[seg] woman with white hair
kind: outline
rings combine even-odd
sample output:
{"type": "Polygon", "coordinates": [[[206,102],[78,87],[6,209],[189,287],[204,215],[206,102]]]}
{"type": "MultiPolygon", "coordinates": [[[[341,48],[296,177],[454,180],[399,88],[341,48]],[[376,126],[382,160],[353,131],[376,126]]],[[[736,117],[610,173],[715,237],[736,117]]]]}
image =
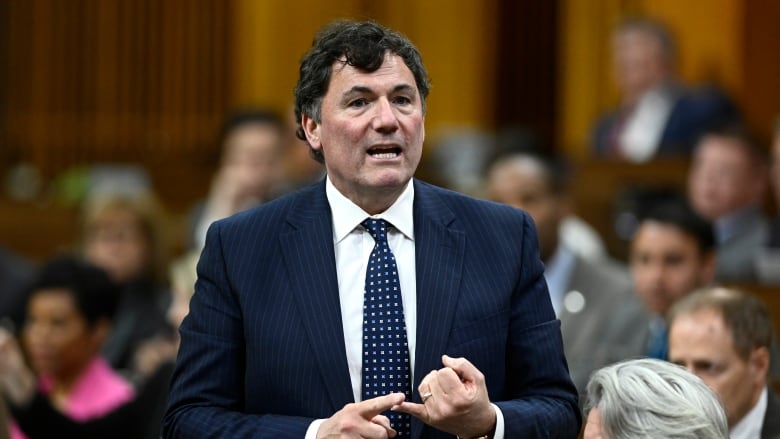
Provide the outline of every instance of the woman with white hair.
{"type": "Polygon", "coordinates": [[[712,390],[697,377],[682,367],[664,361],[644,358],[620,362],[599,369],[592,375],[587,387],[588,400],[587,405],[588,415],[583,439],[619,439],[652,438],[706,439],[729,438],[726,418],[722,405],[712,390]]]}

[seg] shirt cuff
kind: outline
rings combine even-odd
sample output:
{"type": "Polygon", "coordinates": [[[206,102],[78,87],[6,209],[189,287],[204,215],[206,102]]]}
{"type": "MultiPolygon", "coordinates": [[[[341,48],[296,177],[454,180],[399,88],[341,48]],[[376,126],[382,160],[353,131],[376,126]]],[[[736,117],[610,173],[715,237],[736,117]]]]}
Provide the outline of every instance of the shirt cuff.
{"type": "Polygon", "coordinates": [[[316,439],[319,428],[326,420],[327,419],[318,419],[314,421],[313,421],[308,428],[304,439],[316,439]]]}
{"type": "Polygon", "coordinates": [[[504,439],[504,432],[505,432],[503,415],[499,407],[495,404],[491,404],[495,410],[496,416],[496,427],[495,432],[493,438],[496,439],[504,439]]]}

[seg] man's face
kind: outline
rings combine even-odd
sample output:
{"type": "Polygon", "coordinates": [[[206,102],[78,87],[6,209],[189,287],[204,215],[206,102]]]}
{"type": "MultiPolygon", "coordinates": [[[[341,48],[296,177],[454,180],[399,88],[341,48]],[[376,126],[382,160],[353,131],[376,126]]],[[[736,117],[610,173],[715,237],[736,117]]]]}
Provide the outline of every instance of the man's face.
{"type": "Polygon", "coordinates": [[[424,136],[424,117],[421,99],[412,73],[399,56],[388,53],[379,69],[373,72],[366,72],[340,62],[334,63],[328,90],[323,99],[321,107],[321,121],[317,122],[304,114],[302,122],[312,149],[322,150],[328,175],[335,187],[348,198],[365,209],[378,197],[386,199],[398,197],[412,177],[420,161],[424,136]]]}
{"type": "Polygon", "coordinates": [[[491,200],[510,205],[527,211],[531,216],[537,228],[542,259],[546,261],[552,256],[557,246],[558,226],[565,213],[564,203],[561,197],[552,192],[544,171],[540,164],[531,159],[519,158],[496,164],[490,171],[487,180],[486,194],[491,200]]]}
{"type": "Polygon", "coordinates": [[[670,306],[679,298],[712,281],[714,261],[712,255],[702,255],[695,239],[674,225],[651,221],[644,221],[638,228],[631,245],[630,266],[635,290],[648,310],[661,315],[665,315],[670,306]]]}
{"type": "Polygon", "coordinates": [[[715,220],[738,209],[760,200],[762,193],[762,177],[758,171],[752,164],[748,155],[735,139],[719,136],[706,136],[697,147],[693,157],[693,161],[688,180],[688,192],[691,204],[698,213],[709,220],[715,220]]]}
{"type": "Polygon", "coordinates": [[[646,32],[637,30],[626,30],[616,35],[613,41],[613,59],[616,82],[628,101],[635,101],[640,95],[665,79],[669,73],[660,42],[652,35],[646,32]]]}
{"type": "Polygon", "coordinates": [[[238,127],[228,137],[225,142],[225,151],[221,171],[225,184],[229,184],[237,200],[242,201],[266,198],[278,177],[281,134],[275,127],[269,124],[253,123],[238,127]]]}
{"type": "Polygon", "coordinates": [[[683,366],[698,376],[717,393],[724,405],[729,426],[733,427],[753,407],[766,383],[766,369],[760,361],[756,361],[758,353],[754,353],[747,361],[741,358],[734,349],[734,342],[731,332],[725,325],[720,314],[712,309],[704,309],[688,314],[679,315],[672,323],[669,334],[669,361],[683,366]]]}

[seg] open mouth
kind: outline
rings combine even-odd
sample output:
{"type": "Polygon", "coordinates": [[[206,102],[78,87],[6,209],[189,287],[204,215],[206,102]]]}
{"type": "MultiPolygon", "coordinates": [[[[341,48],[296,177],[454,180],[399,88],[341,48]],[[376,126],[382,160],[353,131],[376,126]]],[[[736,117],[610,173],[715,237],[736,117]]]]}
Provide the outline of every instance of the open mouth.
{"type": "Polygon", "coordinates": [[[375,147],[368,150],[368,154],[372,157],[379,159],[390,159],[395,158],[401,154],[401,148],[397,147],[375,147]]]}

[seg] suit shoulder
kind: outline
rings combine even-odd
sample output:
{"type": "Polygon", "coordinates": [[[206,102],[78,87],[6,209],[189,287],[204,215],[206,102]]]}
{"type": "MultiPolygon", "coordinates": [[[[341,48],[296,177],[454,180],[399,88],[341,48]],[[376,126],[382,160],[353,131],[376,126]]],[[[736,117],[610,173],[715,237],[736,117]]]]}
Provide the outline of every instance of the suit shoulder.
{"type": "Polygon", "coordinates": [[[328,206],[324,194],[324,186],[321,182],[309,186],[267,202],[255,207],[235,214],[218,222],[223,230],[237,230],[242,231],[248,228],[256,230],[261,229],[265,230],[283,227],[289,217],[296,211],[313,212],[318,205],[328,206]],[[305,209],[300,206],[307,206],[305,209]]]}
{"type": "Polygon", "coordinates": [[[447,189],[442,188],[423,182],[419,182],[417,193],[423,198],[423,202],[428,202],[434,199],[442,203],[455,214],[458,219],[466,219],[476,217],[489,223],[494,221],[503,222],[526,222],[530,217],[526,212],[508,205],[487,200],[477,198],[447,189]]]}

